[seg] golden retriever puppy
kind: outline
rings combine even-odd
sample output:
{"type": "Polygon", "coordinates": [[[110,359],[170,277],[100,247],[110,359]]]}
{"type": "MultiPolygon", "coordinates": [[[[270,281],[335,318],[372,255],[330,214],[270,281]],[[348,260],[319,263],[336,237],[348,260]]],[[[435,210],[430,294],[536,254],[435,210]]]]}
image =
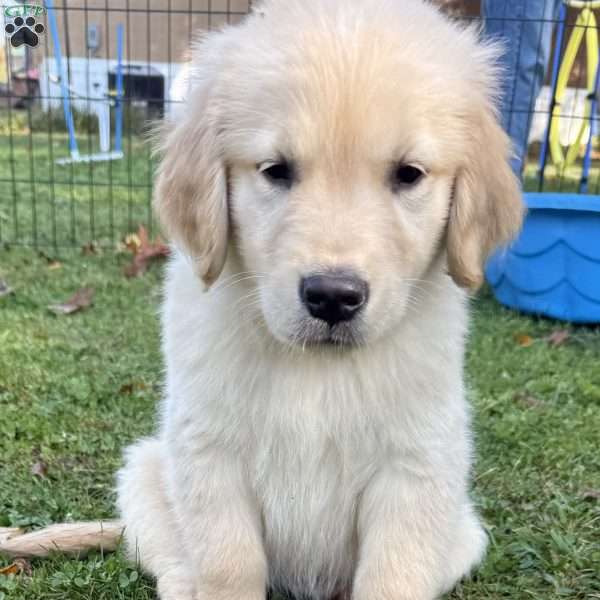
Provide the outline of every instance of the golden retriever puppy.
{"type": "Polygon", "coordinates": [[[468,291],[482,282],[482,265],[492,249],[516,235],[523,217],[519,186],[508,165],[509,141],[497,123],[494,107],[497,48],[479,41],[477,31],[451,23],[432,6],[419,0],[266,0],[242,25],[207,35],[196,47],[190,70],[191,91],[186,108],[165,128],[155,207],[177,248],[168,272],[163,317],[166,387],[157,434],[129,448],[119,479],[119,501],[130,551],[156,579],[162,600],[264,600],[268,588],[315,600],[431,600],[450,589],[482,559],[487,540],[468,495],[472,445],[463,376],[468,291]]]}

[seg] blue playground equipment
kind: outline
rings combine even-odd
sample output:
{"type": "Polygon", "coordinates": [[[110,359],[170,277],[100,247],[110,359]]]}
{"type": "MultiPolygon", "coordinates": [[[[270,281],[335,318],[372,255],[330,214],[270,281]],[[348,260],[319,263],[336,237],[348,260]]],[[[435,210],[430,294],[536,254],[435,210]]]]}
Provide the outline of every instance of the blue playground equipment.
{"type": "Polygon", "coordinates": [[[600,74],[598,55],[598,30],[592,9],[597,8],[600,2],[586,2],[570,1],[561,6],[552,71],[552,86],[553,102],[544,142],[540,151],[539,190],[543,189],[547,160],[551,157],[558,172],[562,175],[576,160],[585,144],[581,176],[577,194],[539,192],[524,195],[528,211],[522,233],[516,242],[491,258],[486,269],[486,276],[496,298],[504,305],[525,312],[576,323],[600,323],[600,195],[588,195],[593,139],[597,132],[598,119],[597,115],[600,74]],[[560,105],[579,46],[585,37],[587,44],[588,68],[586,110],[577,139],[564,154],[559,142],[558,123],[561,117],[560,105]],[[561,64],[561,54],[566,26],[567,6],[582,8],[579,18],[561,64]]]}
{"type": "Polygon", "coordinates": [[[600,196],[587,196],[575,194],[526,194],[525,198],[529,211],[522,233],[514,245],[494,256],[489,262],[487,268],[487,278],[497,299],[506,306],[526,312],[578,323],[600,323],[600,196]]]}
{"type": "Polygon", "coordinates": [[[124,28],[122,24],[117,25],[117,57],[116,80],[116,94],[113,100],[110,96],[102,97],[92,100],[96,103],[101,103],[96,109],[99,122],[100,148],[101,152],[93,154],[85,155],[80,154],[76,137],[71,101],[71,97],[78,96],[77,92],[71,88],[65,62],[62,55],[59,33],[53,0],[46,0],[47,13],[53,45],[58,74],[58,83],[60,84],[64,115],[69,136],[69,157],[58,159],[56,164],[65,164],[85,162],[97,162],[122,159],[124,155],[122,148],[123,116],[123,64],[124,28]],[[114,150],[110,151],[110,110],[112,105],[115,109],[115,125],[114,150]]]}

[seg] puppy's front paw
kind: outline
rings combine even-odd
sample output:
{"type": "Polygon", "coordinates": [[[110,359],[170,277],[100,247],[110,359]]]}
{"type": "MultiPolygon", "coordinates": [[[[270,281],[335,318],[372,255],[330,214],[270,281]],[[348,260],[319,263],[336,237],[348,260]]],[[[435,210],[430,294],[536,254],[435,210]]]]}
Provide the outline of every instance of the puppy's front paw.
{"type": "Polygon", "coordinates": [[[405,580],[402,582],[397,578],[391,578],[387,581],[378,580],[374,577],[371,583],[356,583],[352,595],[352,600],[435,600],[439,597],[430,587],[416,581],[412,582],[405,580]]]}
{"type": "Polygon", "coordinates": [[[158,579],[157,584],[157,588],[158,598],[161,600],[198,600],[193,583],[190,579],[182,575],[183,576],[164,576],[158,579]]]}

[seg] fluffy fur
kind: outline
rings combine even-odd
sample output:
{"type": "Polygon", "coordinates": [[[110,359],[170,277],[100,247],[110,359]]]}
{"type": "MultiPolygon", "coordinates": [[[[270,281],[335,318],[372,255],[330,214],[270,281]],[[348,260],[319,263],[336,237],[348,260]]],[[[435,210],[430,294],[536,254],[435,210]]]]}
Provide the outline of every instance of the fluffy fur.
{"type": "Polygon", "coordinates": [[[156,186],[156,207],[177,248],[168,273],[163,314],[163,348],[168,374],[158,433],[128,449],[119,480],[119,501],[130,551],[156,579],[162,600],[264,600],[268,586],[318,600],[341,596],[355,600],[432,600],[452,587],[482,559],[487,540],[467,495],[472,447],[463,383],[463,355],[467,324],[467,290],[479,286],[486,255],[518,231],[523,213],[517,183],[508,166],[509,142],[497,123],[493,106],[497,49],[479,42],[477,32],[448,22],[434,7],[416,0],[268,0],[240,26],[206,36],[196,47],[189,72],[191,92],[185,108],[163,134],[163,159],[156,186]],[[348,268],[370,283],[369,304],[335,344],[327,344],[328,325],[310,317],[297,292],[301,276],[348,268]],[[284,157],[295,165],[291,188],[273,183],[259,171],[284,157]],[[391,179],[396,164],[415,164],[426,174],[414,185],[394,186],[391,179]]]}

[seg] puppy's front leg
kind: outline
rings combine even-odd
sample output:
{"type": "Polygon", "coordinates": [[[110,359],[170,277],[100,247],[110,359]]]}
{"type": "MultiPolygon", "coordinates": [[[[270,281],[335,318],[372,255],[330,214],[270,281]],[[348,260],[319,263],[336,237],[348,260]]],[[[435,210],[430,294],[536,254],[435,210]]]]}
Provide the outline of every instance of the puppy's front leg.
{"type": "Polygon", "coordinates": [[[400,467],[388,467],[375,476],[363,494],[358,516],[359,558],[353,589],[353,600],[433,600],[448,588],[448,553],[452,545],[450,540],[457,513],[454,497],[456,490],[450,490],[444,483],[414,475],[400,467]]]}
{"type": "Polygon", "coordinates": [[[265,600],[267,587],[267,565],[262,538],[260,512],[246,481],[239,460],[226,452],[216,449],[204,450],[195,455],[172,460],[173,469],[172,492],[175,508],[192,570],[198,600],[265,600]]]}

